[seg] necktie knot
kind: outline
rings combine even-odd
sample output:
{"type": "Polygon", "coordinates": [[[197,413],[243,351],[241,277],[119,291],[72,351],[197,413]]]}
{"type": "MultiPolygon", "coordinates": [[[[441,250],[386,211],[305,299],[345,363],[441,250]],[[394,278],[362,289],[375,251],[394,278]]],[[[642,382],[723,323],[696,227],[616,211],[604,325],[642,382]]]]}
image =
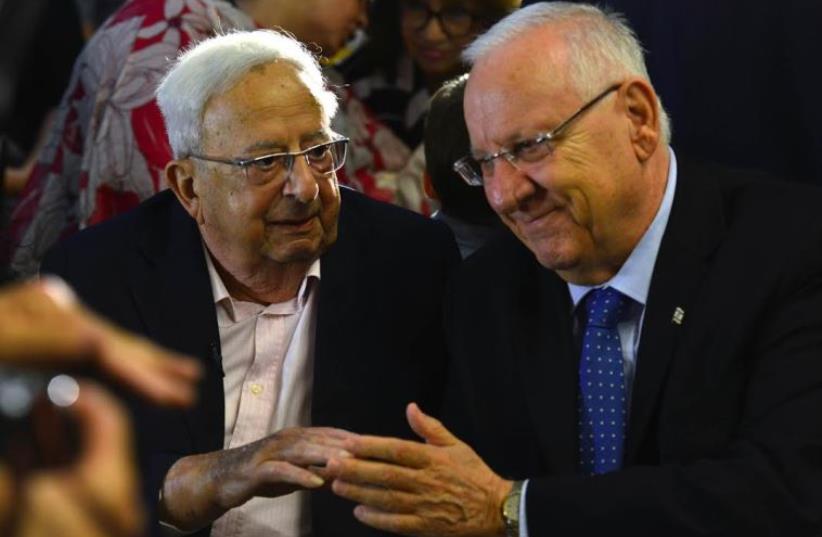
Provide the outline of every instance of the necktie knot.
{"type": "Polygon", "coordinates": [[[586,318],[585,325],[604,328],[614,328],[623,316],[628,305],[631,299],[617,290],[610,287],[592,289],[584,299],[583,306],[586,318]]]}

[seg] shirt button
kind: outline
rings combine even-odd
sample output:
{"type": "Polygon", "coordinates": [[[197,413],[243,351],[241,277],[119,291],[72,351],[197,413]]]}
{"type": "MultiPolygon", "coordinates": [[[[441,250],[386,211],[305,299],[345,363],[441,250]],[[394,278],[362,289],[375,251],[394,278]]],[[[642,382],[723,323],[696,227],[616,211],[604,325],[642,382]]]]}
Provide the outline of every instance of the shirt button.
{"type": "Polygon", "coordinates": [[[255,383],[251,385],[250,390],[252,394],[256,396],[257,395],[261,394],[263,391],[263,386],[255,383]]]}

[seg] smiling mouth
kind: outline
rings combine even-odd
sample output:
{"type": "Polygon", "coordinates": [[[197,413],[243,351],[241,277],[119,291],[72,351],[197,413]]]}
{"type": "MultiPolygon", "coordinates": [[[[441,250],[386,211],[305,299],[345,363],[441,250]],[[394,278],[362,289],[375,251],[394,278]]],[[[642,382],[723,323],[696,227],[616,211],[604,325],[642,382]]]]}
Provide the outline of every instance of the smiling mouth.
{"type": "Polygon", "coordinates": [[[287,219],[270,222],[267,224],[277,227],[295,231],[300,231],[309,229],[313,225],[314,221],[317,217],[316,215],[312,215],[303,219],[287,219]]]}
{"type": "Polygon", "coordinates": [[[530,216],[530,215],[525,218],[520,219],[520,222],[524,225],[528,225],[542,220],[561,209],[558,207],[553,207],[548,210],[538,214],[534,216],[530,216]]]}
{"type": "Polygon", "coordinates": [[[549,219],[553,219],[561,212],[561,208],[556,207],[536,216],[518,219],[518,226],[525,230],[543,227],[550,224],[546,221],[549,219]]]}

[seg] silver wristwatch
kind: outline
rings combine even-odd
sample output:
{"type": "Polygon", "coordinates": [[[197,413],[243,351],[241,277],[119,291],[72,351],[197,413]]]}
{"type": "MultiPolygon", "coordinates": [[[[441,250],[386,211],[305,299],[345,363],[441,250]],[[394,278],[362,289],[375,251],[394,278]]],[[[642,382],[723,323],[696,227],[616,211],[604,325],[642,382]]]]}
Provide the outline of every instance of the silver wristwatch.
{"type": "Polygon", "coordinates": [[[501,505],[501,512],[507,537],[519,537],[519,519],[522,490],[524,481],[515,481],[510,491],[506,496],[501,505]]]}

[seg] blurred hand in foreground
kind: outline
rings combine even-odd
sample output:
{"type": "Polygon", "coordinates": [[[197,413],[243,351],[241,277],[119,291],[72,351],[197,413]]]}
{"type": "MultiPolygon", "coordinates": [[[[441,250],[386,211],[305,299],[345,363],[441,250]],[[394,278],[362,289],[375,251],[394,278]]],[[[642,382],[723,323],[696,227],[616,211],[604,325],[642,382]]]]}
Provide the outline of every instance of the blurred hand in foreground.
{"type": "Polygon", "coordinates": [[[80,434],[81,454],[70,466],[52,470],[33,472],[17,482],[13,477],[14,469],[0,465],[0,528],[0,533],[17,537],[128,537],[139,535],[144,525],[144,516],[140,507],[138,486],[133,457],[128,420],[122,406],[101,388],[91,383],[82,382],[77,400],[65,409],[77,423],[80,434]]]}
{"type": "Polygon", "coordinates": [[[127,333],[92,313],[80,304],[69,287],[58,278],[45,278],[39,281],[32,281],[7,287],[0,292],[0,365],[69,370],[75,367],[91,365],[119,383],[157,404],[179,406],[191,404],[195,396],[195,382],[200,378],[200,368],[195,360],[163,349],[143,338],[127,333]]]}
{"type": "MultiPolygon", "coordinates": [[[[89,382],[81,382],[75,401],[66,404],[64,410],[77,427],[80,453],[66,466],[26,473],[0,459],[0,534],[16,537],[42,537],[58,535],[65,537],[130,537],[140,534],[144,526],[144,515],[140,503],[128,419],[121,405],[103,389],[89,382]]],[[[163,349],[142,338],[127,333],[90,312],[77,301],[72,291],[60,279],[46,279],[13,285],[0,291],[0,365],[20,368],[67,370],[88,365],[155,403],[170,406],[185,406],[194,402],[195,384],[202,372],[195,360],[163,349]]]]}

